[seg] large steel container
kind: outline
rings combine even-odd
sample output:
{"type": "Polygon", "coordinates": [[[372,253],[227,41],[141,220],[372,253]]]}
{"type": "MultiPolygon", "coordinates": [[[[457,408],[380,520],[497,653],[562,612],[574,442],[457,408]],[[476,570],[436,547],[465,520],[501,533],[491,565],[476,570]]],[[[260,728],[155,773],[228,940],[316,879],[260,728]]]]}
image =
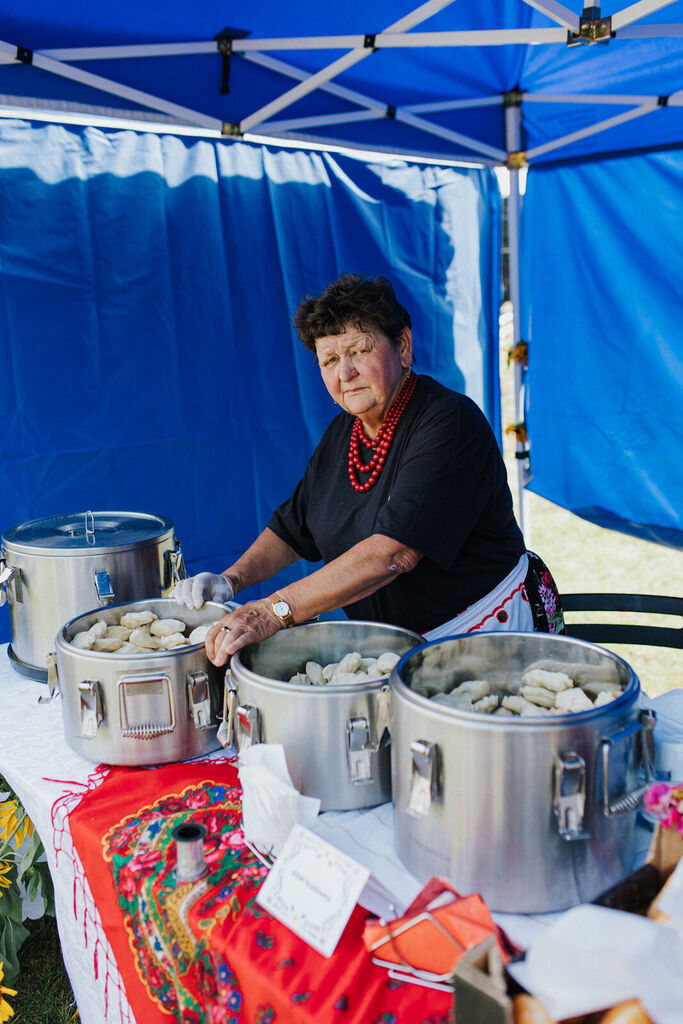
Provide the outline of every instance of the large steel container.
{"type": "Polygon", "coordinates": [[[354,684],[313,686],[291,684],[286,681],[312,659],[322,665],[338,661],[346,654],[355,650],[365,657],[375,657],[388,650],[402,655],[423,640],[418,634],[391,625],[344,620],[315,622],[283,630],[263,642],[246,647],[233,657],[226,685],[237,747],[259,742],[283,745],[291,780],[301,793],[321,799],[321,810],[346,810],[373,806],[391,799],[390,764],[390,694],[387,680],[354,684]]]}
{"type": "Polygon", "coordinates": [[[128,603],[89,612],[72,620],[61,629],[56,640],[56,656],[49,656],[50,674],[47,684],[61,695],[62,716],[66,741],[75,751],[91,761],[120,765],[150,765],[188,759],[207,753],[220,745],[217,738],[218,716],[222,709],[224,670],[216,667],[208,660],[203,642],[173,650],[124,655],[76,648],[69,643],[75,634],[89,629],[99,619],[114,626],[126,612],[148,610],[163,618],[178,618],[191,628],[218,621],[227,611],[222,604],[207,602],[199,609],[189,609],[167,598],[128,603]]]}
{"type": "Polygon", "coordinates": [[[651,771],[653,715],[639,707],[640,684],[634,672],[620,657],[594,645],[561,636],[501,632],[458,637],[420,647],[404,657],[392,672],[392,775],[396,850],[404,865],[422,881],[435,874],[449,878],[461,893],[480,892],[493,910],[521,913],[556,911],[594,898],[629,872],[633,867],[636,813],[651,771]],[[427,652],[438,646],[449,670],[463,666],[458,680],[477,678],[506,686],[534,665],[619,683],[624,692],[609,704],[579,713],[542,717],[506,717],[461,710],[436,703],[412,688],[427,652]]]}
{"type": "Polygon", "coordinates": [[[42,680],[47,678],[46,656],[54,647],[55,635],[65,622],[95,607],[147,598],[166,597],[177,581],[186,575],[172,520],[162,516],[136,512],[87,512],[46,517],[14,526],[3,533],[0,560],[0,603],[9,602],[12,638],[9,653],[18,670],[24,674],[42,680]]]}

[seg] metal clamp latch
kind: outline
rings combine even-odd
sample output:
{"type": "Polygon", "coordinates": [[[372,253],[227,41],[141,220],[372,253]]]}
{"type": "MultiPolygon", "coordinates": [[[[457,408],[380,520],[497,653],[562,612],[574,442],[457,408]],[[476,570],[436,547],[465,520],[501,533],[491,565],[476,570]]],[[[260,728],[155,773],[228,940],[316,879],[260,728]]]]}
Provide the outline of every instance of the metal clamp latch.
{"type": "Polygon", "coordinates": [[[187,578],[187,572],[185,568],[183,556],[179,541],[175,538],[175,550],[166,551],[164,557],[165,561],[164,570],[164,588],[170,590],[180,581],[187,578]]]}
{"type": "Polygon", "coordinates": [[[112,586],[109,574],[107,570],[94,570],[93,576],[95,584],[95,588],[99,604],[104,605],[113,602],[115,598],[115,593],[112,586]]]}
{"type": "Polygon", "coordinates": [[[7,566],[4,562],[0,562],[2,566],[0,573],[0,606],[4,605],[8,599],[7,589],[14,580],[20,580],[21,572],[20,568],[7,566]]]}
{"type": "Polygon", "coordinates": [[[368,722],[366,718],[359,716],[348,719],[346,730],[346,740],[348,761],[351,781],[355,784],[362,784],[372,782],[370,734],[368,722]]]}
{"type": "Polygon", "coordinates": [[[601,739],[601,754],[603,778],[603,813],[608,819],[637,810],[644,795],[651,785],[654,754],[654,741],[653,734],[656,722],[656,715],[651,709],[642,709],[637,720],[630,723],[626,728],[610,737],[601,739]],[[610,794],[610,760],[611,752],[617,744],[632,737],[635,741],[635,761],[641,760],[645,782],[630,792],[624,793],[612,801],[610,794]]]}
{"type": "Polygon", "coordinates": [[[237,746],[240,751],[261,742],[261,729],[259,709],[256,707],[248,705],[239,705],[236,710],[237,727],[236,732],[236,740],[237,746]]]}
{"type": "Polygon", "coordinates": [[[86,739],[91,739],[95,737],[99,726],[103,719],[102,705],[100,687],[98,681],[92,680],[83,680],[78,685],[79,700],[80,736],[86,739]]]}
{"type": "Polygon", "coordinates": [[[212,727],[211,714],[211,701],[208,675],[202,671],[197,673],[189,673],[187,678],[188,690],[188,700],[189,710],[197,730],[202,731],[212,727]]]}
{"type": "Polygon", "coordinates": [[[585,806],[586,782],[586,761],[576,752],[570,751],[565,754],[556,754],[554,760],[554,784],[553,809],[558,821],[558,830],[560,835],[566,842],[589,838],[589,834],[583,830],[583,821],[585,806]]]}
{"type": "Polygon", "coordinates": [[[436,797],[438,790],[438,775],[437,768],[438,748],[436,744],[430,741],[422,740],[416,740],[411,743],[410,749],[411,755],[411,779],[410,794],[407,813],[414,817],[423,817],[428,815],[432,801],[436,797]]]}
{"type": "Polygon", "coordinates": [[[58,696],[60,695],[60,691],[58,667],[56,652],[51,652],[46,656],[47,678],[47,687],[48,691],[47,695],[41,695],[38,699],[38,703],[43,704],[49,703],[58,696]]]}

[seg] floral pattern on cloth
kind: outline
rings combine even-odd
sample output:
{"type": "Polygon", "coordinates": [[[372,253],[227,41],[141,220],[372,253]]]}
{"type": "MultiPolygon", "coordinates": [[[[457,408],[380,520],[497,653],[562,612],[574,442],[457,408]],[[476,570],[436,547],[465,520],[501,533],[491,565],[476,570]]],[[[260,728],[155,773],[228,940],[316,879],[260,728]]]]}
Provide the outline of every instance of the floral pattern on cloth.
{"type": "Polygon", "coordinates": [[[559,594],[554,580],[548,568],[540,557],[528,550],[528,570],[524,582],[524,590],[529,601],[535,632],[566,634],[565,622],[559,594]]]}
{"type": "Polygon", "coordinates": [[[239,1024],[242,995],[229,963],[205,951],[197,956],[195,944],[187,931],[185,918],[188,905],[202,900],[206,927],[227,916],[238,916],[245,896],[253,898],[268,871],[246,847],[241,827],[241,788],[204,782],[184,789],[176,795],[162,797],[112,827],[103,838],[103,854],[109,863],[139,976],[156,1005],[185,1024],[239,1024]],[[178,883],[175,878],[176,848],[171,833],[175,827],[190,819],[208,829],[203,848],[208,871],[199,882],[178,883]],[[206,1013],[206,1004],[221,1002],[220,1013],[206,1013]]]}
{"type": "Polygon", "coordinates": [[[267,871],[245,843],[241,825],[241,790],[235,766],[227,758],[143,768],[112,767],[96,788],[86,793],[68,817],[73,841],[119,968],[131,1008],[139,1024],[363,1024],[449,1024],[453,995],[391,981],[385,969],[373,964],[362,941],[367,913],[357,904],[331,958],[324,958],[261,907],[255,898],[267,871]],[[208,828],[204,851],[209,871],[195,882],[177,883],[174,876],[176,856],[171,830],[190,819],[208,828]]]}

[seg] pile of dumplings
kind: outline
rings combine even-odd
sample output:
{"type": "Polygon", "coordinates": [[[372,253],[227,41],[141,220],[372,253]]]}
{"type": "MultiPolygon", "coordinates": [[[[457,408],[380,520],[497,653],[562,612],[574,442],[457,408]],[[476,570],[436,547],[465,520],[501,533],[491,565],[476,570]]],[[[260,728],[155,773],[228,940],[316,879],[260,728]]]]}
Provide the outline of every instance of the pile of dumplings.
{"type": "Polygon", "coordinates": [[[385,652],[377,657],[364,657],[358,652],[349,652],[336,662],[323,666],[312,660],[306,661],[304,670],[296,673],[288,680],[291,684],[320,686],[329,685],[342,685],[372,682],[387,678],[395,665],[400,660],[400,655],[394,652],[385,652]]]}
{"type": "Polygon", "coordinates": [[[615,671],[608,666],[544,662],[531,666],[518,678],[511,678],[508,673],[492,669],[476,658],[462,657],[449,662],[447,652],[436,646],[423,651],[421,663],[412,668],[409,681],[412,689],[435,703],[460,710],[506,716],[534,717],[572,714],[599,708],[616,699],[623,691],[623,686],[615,677],[615,671]]]}
{"type": "Polygon", "coordinates": [[[110,625],[100,618],[88,630],[76,633],[70,641],[71,645],[80,649],[119,654],[148,654],[158,651],[166,651],[203,642],[212,624],[199,625],[186,636],[187,624],[181,620],[174,618],[161,619],[149,610],[129,612],[122,615],[119,624],[110,625]]]}

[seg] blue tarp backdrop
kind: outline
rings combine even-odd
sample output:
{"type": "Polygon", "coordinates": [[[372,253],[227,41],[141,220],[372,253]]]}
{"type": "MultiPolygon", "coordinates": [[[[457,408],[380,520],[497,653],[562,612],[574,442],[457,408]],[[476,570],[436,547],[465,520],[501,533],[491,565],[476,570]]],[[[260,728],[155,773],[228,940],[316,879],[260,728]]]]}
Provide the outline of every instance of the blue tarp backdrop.
{"type": "MultiPolygon", "coordinates": [[[[498,430],[497,313],[500,296],[499,192],[490,170],[372,164],[328,154],[273,150],[247,144],[184,140],[177,137],[8,123],[0,128],[0,303],[3,379],[3,441],[0,456],[0,528],[48,514],[94,509],[141,510],[169,515],[175,522],[190,571],[225,568],[267,522],[275,506],[291,492],[334,409],[312,357],[296,338],[290,318],[298,301],[347,270],[388,274],[413,317],[417,368],[474,397],[498,430]]],[[[3,610],[0,639],[10,639],[7,611],[3,610]]]]}
{"type": "Polygon", "coordinates": [[[677,151],[535,170],[529,174],[525,200],[521,276],[524,305],[522,336],[529,339],[528,411],[533,477],[530,489],[592,521],[652,540],[683,548],[683,284],[681,273],[683,152],[677,151]]]}

